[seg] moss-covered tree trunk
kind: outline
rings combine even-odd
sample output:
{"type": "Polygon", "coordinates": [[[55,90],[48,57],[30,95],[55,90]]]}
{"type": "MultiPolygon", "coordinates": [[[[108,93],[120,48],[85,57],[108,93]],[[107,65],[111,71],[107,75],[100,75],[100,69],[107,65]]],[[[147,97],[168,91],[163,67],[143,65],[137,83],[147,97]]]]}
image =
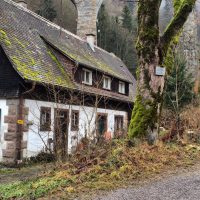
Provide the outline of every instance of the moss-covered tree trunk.
{"type": "Polygon", "coordinates": [[[137,94],[135,103],[134,108],[132,112],[132,117],[131,122],[129,128],[129,137],[132,138],[138,136],[142,136],[147,134],[151,135],[157,133],[158,124],[160,113],[160,109],[162,101],[165,82],[165,76],[157,76],[155,72],[157,66],[164,67],[170,67],[165,63],[171,63],[166,60],[170,52],[170,48],[172,44],[179,35],[180,32],[190,13],[191,12],[196,0],[174,0],[174,16],[164,33],[162,37],[160,37],[158,22],[159,20],[159,11],[160,5],[162,0],[139,0],[138,5],[138,36],[137,47],[138,59],[139,65],[137,75],[137,94]]]}

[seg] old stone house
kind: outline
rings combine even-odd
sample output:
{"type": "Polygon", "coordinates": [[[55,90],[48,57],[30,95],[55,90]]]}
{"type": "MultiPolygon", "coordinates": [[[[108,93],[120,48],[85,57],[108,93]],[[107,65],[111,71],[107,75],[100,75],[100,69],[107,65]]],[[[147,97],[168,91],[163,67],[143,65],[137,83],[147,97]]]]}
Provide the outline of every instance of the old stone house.
{"type": "Polygon", "coordinates": [[[0,113],[0,162],[11,162],[35,155],[44,150],[51,150],[58,151],[55,146],[60,144],[62,153],[68,153],[72,151],[84,136],[97,139],[105,136],[109,138],[126,131],[134,98],[135,84],[135,80],[122,61],[114,55],[105,51],[94,45],[94,35],[89,33],[87,35],[86,40],[79,37],[50,22],[34,13],[10,0],[1,0],[0,3],[0,113]]]}

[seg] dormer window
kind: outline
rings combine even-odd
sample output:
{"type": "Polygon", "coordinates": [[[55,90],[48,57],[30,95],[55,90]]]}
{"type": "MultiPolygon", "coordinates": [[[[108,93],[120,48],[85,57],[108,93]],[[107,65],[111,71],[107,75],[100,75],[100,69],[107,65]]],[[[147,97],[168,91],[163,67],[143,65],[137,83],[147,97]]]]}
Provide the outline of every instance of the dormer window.
{"type": "Polygon", "coordinates": [[[111,90],[111,78],[107,76],[104,76],[103,79],[103,88],[109,90],[111,90]]]}
{"type": "Polygon", "coordinates": [[[92,71],[91,71],[87,69],[83,69],[83,78],[82,83],[89,85],[92,85],[92,71]]]}
{"type": "Polygon", "coordinates": [[[118,92],[122,94],[125,94],[125,83],[121,81],[119,81],[119,88],[118,92]]]}

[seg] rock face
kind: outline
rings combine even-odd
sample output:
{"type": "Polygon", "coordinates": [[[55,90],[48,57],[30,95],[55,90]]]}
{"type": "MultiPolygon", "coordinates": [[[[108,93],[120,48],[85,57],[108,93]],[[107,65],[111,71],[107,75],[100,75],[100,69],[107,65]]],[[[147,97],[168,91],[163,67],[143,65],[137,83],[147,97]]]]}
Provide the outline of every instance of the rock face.
{"type": "Polygon", "coordinates": [[[181,38],[180,45],[182,48],[183,49],[187,65],[188,68],[190,73],[192,73],[193,76],[196,81],[198,79],[199,69],[199,49],[198,42],[199,44],[198,38],[198,34],[197,17],[196,10],[194,10],[190,15],[185,25],[184,26],[183,32],[181,38]]]}
{"type": "MultiPolygon", "coordinates": [[[[182,50],[184,54],[184,58],[187,64],[188,72],[191,73],[195,82],[195,91],[197,92],[199,87],[200,71],[199,69],[200,65],[199,61],[200,57],[199,45],[200,43],[200,31],[199,27],[200,22],[199,17],[200,19],[200,6],[197,4],[194,10],[193,10],[184,26],[180,40],[179,46],[182,50]]],[[[173,15],[173,5],[172,0],[164,0],[162,3],[160,13],[160,24],[161,32],[163,32],[173,15]]]]}
{"type": "MultiPolygon", "coordinates": [[[[77,11],[75,6],[72,2],[71,0],[52,0],[54,7],[57,13],[57,17],[55,18],[54,23],[55,23],[68,30],[73,33],[76,33],[77,29],[77,11]]],[[[45,0],[22,0],[24,1],[27,3],[27,7],[34,12],[36,12],[40,9],[41,5],[41,3],[45,0]]],[[[20,2],[21,0],[13,0],[16,2],[20,2]]]]}
{"type": "Polygon", "coordinates": [[[188,71],[191,73],[195,83],[194,89],[195,93],[198,93],[199,89],[200,71],[200,51],[199,44],[200,42],[198,36],[198,20],[197,22],[198,16],[198,11],[197,6],[192,13],[190,15],[184,27],[181,39],[180,46],[182,46],[183,52],[184,52],[185,58],[187,65],[188,71]]]}

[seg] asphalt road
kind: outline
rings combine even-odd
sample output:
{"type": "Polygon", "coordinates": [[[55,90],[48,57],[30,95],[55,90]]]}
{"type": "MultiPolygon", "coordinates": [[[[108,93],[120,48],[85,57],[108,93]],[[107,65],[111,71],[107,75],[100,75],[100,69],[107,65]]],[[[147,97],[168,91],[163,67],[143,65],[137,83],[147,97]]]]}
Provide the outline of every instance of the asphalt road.
{"type": "Polygon", "coordinates": [[[96,199],[94,200],[200,200],[200,169],[196,169],[196,171],[183,173],[180,175],[174,175],[168,178],[164,178],[160,180],[154,181],[151,182],[143,186],[137,187],[138,188],[131,187],[127,189],[120,189],[116,191],[110,193],[104,196],[94,198],[96,199]]]}

